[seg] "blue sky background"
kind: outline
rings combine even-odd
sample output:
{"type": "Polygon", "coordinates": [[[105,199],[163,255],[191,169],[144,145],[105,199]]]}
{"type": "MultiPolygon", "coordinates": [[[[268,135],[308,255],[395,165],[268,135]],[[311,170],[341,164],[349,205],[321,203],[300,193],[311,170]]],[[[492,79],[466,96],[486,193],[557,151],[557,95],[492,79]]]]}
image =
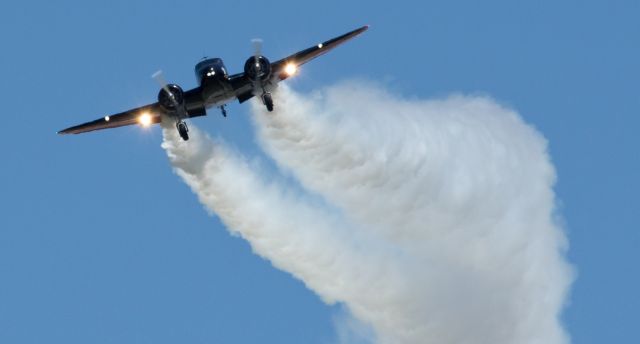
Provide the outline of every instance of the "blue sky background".
{"type": "MultiPolygon", "coordinates": [[[[279,2],[163,1],[56,2],[36,1],[4,2],[0,9],[0,64],[3,129],[0,146],[0,343],[206,343],[221,342],[326,343],[335,340],[334,320],[341,307],[325,305],[301,283],[253,254],[245,241],[230,236],[216,218],[208,215],[187,187],[172,172],[162,149],[160,128],[145,131],[135,127],[70,137],[55,136],[58,129],[156,100],[157,86],[149,76],[161,67],[169,80],[188,88],[196,85],[192,67],[203,55],[222,57],[231,72],[238,72],[251,52],[250,38],[264,38],[266,55],[276,59],[364,24],[373,25],[365,35],[304,67],[291,84],[303,92],[354,77],[376,80],[403,96],[425,98],[444,96],[454,92],[487,94],[514,108],[549,139],[551,156],[559,174],[557,191],[570,242],[569,259],[579,270],[564,320],[575,343],[640,343],[638,330],[640,238],[638,222],[640,98],[640,1],[395,1],[385,5],[364,1],[279,2]]],[[[258,154],[246,107],[232,103],[226,121],[215,111],[195,123],[214,135],[220,135],[249,154],[258,154]]]]}

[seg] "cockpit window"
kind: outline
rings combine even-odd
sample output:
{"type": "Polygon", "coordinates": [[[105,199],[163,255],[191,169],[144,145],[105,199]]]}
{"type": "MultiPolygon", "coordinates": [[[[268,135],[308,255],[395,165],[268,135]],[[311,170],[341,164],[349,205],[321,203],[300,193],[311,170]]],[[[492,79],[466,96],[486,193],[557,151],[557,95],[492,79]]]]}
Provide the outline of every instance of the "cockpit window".
{"type": "Polygon", "coordinates": [[[223,65],[222,60],[219,58],[210,58],[199,62],[195,67],[197,70],[202,68],[205,67],[215,67],[221,65],[223,65]]]}
{"type": "Polygon", "coordinates": [[[204,78],[215,77],[227,77],[227,72],[222,59],[218,58],[208,58],[196,64],[195,69],[196,77],[201,84],[204,78]]]}

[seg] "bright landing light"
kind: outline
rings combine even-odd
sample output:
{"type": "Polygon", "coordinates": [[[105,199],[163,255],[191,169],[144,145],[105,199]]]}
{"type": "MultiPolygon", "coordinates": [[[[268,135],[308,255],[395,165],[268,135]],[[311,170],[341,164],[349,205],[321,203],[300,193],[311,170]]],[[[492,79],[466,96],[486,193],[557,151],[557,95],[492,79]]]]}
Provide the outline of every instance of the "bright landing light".
{"type": "Polygon", "coordinates": [[[297,70],[297,66],[293,63],[288,63],[285,67],[285,73],[289,76],[291,76],[295,74],[297,70]]]}
{"type": "Polygon", "coordinates": [[[151,125],[152,119],[151,115],[147,113],[143,113],[138,117],[138,121],[143,127],[147,127],[151,125]]]}

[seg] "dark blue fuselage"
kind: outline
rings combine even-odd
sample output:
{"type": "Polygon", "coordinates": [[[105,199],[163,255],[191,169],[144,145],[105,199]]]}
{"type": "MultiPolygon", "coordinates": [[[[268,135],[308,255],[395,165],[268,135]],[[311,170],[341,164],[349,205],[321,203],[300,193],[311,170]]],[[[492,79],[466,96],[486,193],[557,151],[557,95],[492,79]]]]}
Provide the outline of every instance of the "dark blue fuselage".
{"type": "Polygon", "coordinates": [[[194,69],[196,78],[199,84],[202,94],[201,94],[205,107],[218,106],[228,102],[235,97],[232,87],[229,81],[229,76],[226,68],[221,58],[206,58],[196,64],[194,69]]]}

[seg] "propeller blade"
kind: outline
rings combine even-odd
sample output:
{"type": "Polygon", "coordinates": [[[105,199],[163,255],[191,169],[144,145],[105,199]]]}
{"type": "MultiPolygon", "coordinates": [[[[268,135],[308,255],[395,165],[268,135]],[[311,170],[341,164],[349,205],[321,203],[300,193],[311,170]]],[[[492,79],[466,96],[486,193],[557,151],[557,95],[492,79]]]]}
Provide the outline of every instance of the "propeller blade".
{"type": "Polygon", "coordinates": [[[262,54],[262,50],[263,40],[259,38],[255,38],[251,40],[254,50],[254,66],[256,74],[256,80],[254,85],[256,89],[260,89],[261,87],[261,80],[260,76],[262,71],[261,70],[261,66],[259,62],[259,58],[262,54]]]}
{"type": "Polygon", "coordinates": [[[165,78],[164,78],[162,70],[159,70],[152,74],[152,78],[156,80],[156,81],[161,87],[169,96],[169,97],[177,109],[179,105],[173,94],[170,90],[168,86],[168,84],[165,78]]]}
{"type": "Polygon", "coordinates": [[[163,75],[163,71],[159,70],[152,74],[152,78],[168,93],[170,93],[168,86],[167,87],[168,84],[166,80],[163,75]]]}
{"type": "Polygon", "coordinates": [[[256,58],[260,56],[262,51],[263,40],[258,38],[256,38],[251,40],[254,50],[254,55],[256,58]]]}

